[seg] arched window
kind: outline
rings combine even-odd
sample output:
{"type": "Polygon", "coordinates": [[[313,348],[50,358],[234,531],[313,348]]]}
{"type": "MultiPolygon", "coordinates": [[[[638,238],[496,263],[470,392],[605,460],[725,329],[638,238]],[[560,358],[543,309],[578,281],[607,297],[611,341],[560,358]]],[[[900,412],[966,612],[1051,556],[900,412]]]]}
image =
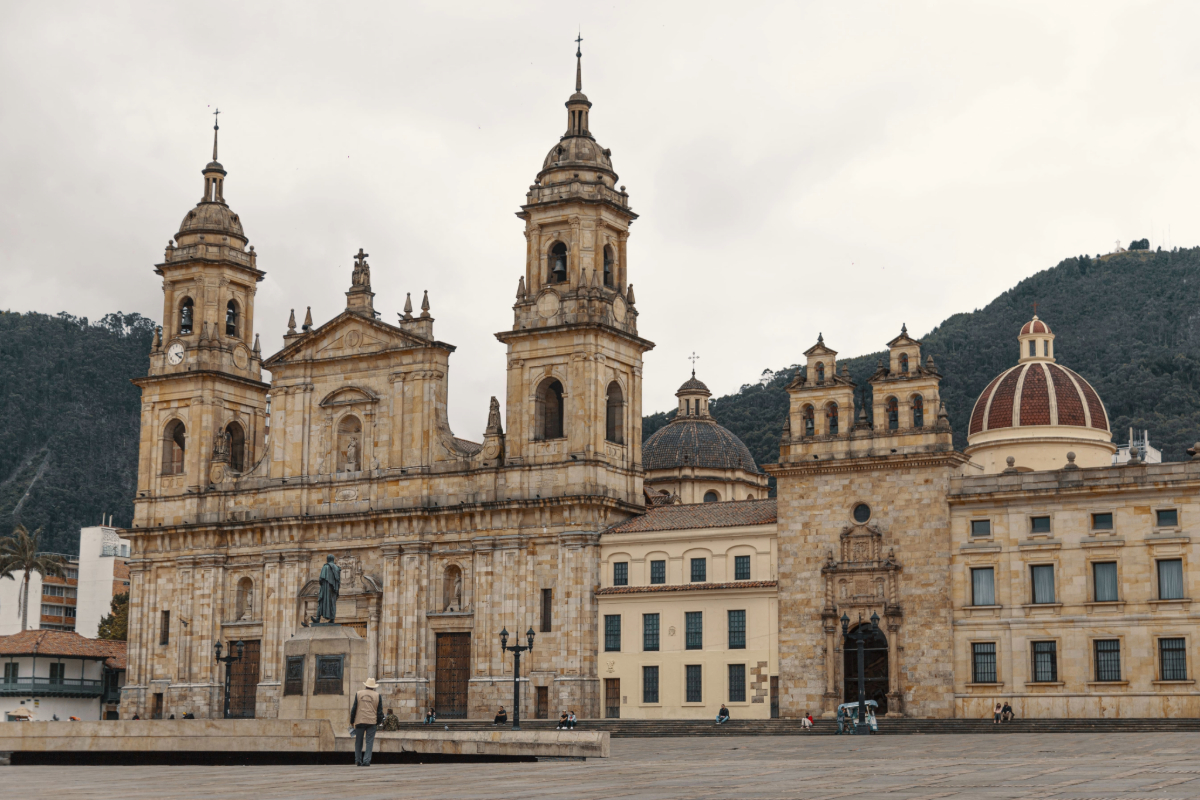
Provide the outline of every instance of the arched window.
{"type": "Polygon", "coordinates": [[[837,435],[839,431],[838,428],[838,404],[830,402],[826,407],[826,432],[831,435],[837,435]]]}
{"type": "Polygon", "coordinates": [[[823,383],[825,379],[825,370],[823,362],[819,362],[816,366],[816,379],[817,383],[823,383]]]}
{"type": "Polygon", "coordinates": [[[719,502],[720,499],[718,493],[715,491],[710,490],[705,493],[703,499],[703,503],[719,502]]]}
{"type": "Polygon", "coordinates": [[[612,381],[609,385],[607,391],[606,420],[606,440],[623,445],[624,409],[624,401],[622,391],[618,381],[612,381]]]}
{"type": "Polygon", "coordinates": [[[901,353],[898,359],[900,373],[909,373],[909,358],[907,354],[901,353]]]}
{"type": "Polygon", "coordinates": [[[236,301],[230,300],[227,305],[225,327],[225,332],[227,336],[238,336],[238,324],[239,320],[238,307],[236,301]]]}
{"type": "Polygon", "coordinates": [[[565,244],[561,242],[557,242],[551,247],[550,254],[550,265],[551,269],[550,278],[550,283],[565,283],[567,280],[567,249],[565,244]]]}
{"type": "Polygon", "coordinates": [[[606,245],[603,249],[603,273],[604,285],[611,288],[614,284],[613,270],[614,264],[614,255],[611,245],[606,245]]]}
{"type": "Polygon", "coordinates": [[[249,621],[254,619],[254,604],[253,591],[254,585],[253,580],[249,577],[243,577],[238,581],[237,590],[237,604],[234,612],[236,621],[249,621]]]}
{"type": "Polygon", "coordinates": [[[887,425],[890,430],[896,430],[899,426],[898,403],[896,397],[889,397],[886,402],[887,425]]]}
{"type": "Polygon", "coordinates": [[[226,438],[229,445],[230,466],[234,471],[241,472],[245,470],[245,434],[242,425],[235,421],[231,421],[225,428],[226,438]]]}
{"type": "Polygon", "coordinates": [[[362,470],[362,428],[361,423],[357,417],[350,415],[345,417],[339,422],[337,432],[337,444],[336,463],[338,472],[357,472],[362,470]]]}
{"type": "Polygon", "coordinates": [[[535,426],[536,438],[544,440],[564,438],[564,415],[563,388],[561,383],[556,379],[551,379],[544,382],[537,391],[535,406],[535,426]]]}
{"type": "Polygon", "coordinates": [[[813,406],[807,404],[803,410],[803,436],[813,436],[815,432],[815,412],[813,406]]]}
{"type": "Polygon", "coordinates": [[[912,396],[911,401],[913,420],[913,427],[919,428],[924,426],[923,398],[920,394],[912,396]]]}
{"type": "Polygon", "coordinates": [[[180,307],[179,318],[179,335],[190,335],[193,331],[194,301],[189,297],[184,299],[180,307]]]}
{"type": "Polygon", "coordinates": [[[186,444],[186,433],[184,423],[179,420],[173,420],[165,427],[163,441],[163,460],[162,474],[167,475],[173,475],[184,474],[184,460],[186,444]]]}

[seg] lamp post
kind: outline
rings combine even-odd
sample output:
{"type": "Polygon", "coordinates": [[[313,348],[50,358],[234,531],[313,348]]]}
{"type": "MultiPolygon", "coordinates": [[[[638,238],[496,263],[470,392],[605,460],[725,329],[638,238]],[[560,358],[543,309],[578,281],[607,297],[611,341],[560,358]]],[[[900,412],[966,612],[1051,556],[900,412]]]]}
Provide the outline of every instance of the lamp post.
{"type": "Polygon", "coordinates": [[[502,652],[507,651],[514,653],[514,686],[513,715],[513,730],[520,730],[520,691],[519,687],[520,671],[520,657],[522,652],[532,651],[535,635],[531,626],[526,633],[528,645],[516,644],[512,646],[506,645],[509,635],[506,629],[502,629],[500,636],[502,652]]]}
{"type": "Polygon", "coordinates": [[[878,625],[879,618],[877,613],[873,613],[870,619],[870,626],[861,625],[852,633],[848,633],[849,618],[845,611],[841,618],[842,631],[845,645],[853,641],[856,645],[857,651],[858,693],[858,718],[855,734],[865,734],[869,732],[865,717],[865,641],[868,635],[876,634],[879,630],[878,625]]]}
{"type": "Polygon", "coordinates": [[[214,645],[216,657],[216,661],[226,664],[224,691],[224,699],[223,718],[229,718],[230,698],[231,668],[231,664],[242,659],[244,648],[244,642],[239,640],[236,644],[237,656],[233,655],[233,647],[230,648],[230,655],[221,657],[222,645],[219,640],[214,645]]]}

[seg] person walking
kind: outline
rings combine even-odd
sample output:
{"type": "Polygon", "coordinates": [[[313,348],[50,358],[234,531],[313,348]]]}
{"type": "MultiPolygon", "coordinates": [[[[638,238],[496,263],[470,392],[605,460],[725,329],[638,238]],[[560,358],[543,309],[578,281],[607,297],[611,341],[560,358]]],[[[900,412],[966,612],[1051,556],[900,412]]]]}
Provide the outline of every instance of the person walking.
{"type": "Polygon", "coordinates": [[[350,716],[355,738],[355,765],[365,767],[370,766],[376,729],[383,721],[383,712],[380,695],[377,691],[377,683],[374,678],[368,678],[364,685],[366,687],[356,693],[350,716]]]}

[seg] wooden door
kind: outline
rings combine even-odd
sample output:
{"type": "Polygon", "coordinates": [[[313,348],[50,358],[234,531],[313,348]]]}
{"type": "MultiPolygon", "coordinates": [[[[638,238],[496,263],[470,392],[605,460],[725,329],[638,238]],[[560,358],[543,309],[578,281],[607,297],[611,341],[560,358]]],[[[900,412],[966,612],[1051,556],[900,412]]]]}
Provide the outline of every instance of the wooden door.
{"type": "Polygon", "coordinates": [[[154,693],[153,698],[153,706],[151,716],[152,719],[163,719],[163,714],[164,698],[163,693],[154,693]]]}
{"type": "Polygon", "coordinates": [[[466,719],[468,710],[468,683],[470,675],[471,637],[469,633],[437,633],[436,638],[435,698],[434,705],[440,718],[453,719],[466,719]]]}
{"type": "Polygon", "coordinates": [[[779,676],[770,676],[770,718],[774,719],[778,719],[780,714],[779,707],[779,676]]]}
{"type": "Polygon", "coordinates": [[[605,718],[614,719],[620,718],[620,679],[605,679],[605,718]]]}
{"type": "Polygon", "coordinates": [[[242,657],[230,665],[230,698],[228,718],[254,718],[256,713],[256,693],[259,680],[260,656],[260,641],[256,640],[244,641],[242,657]]]}
{"type": "Polygon", "coordinates": [[[548,687],[536,687],[536,702],[535,719],[548,719],[548,687]]]}

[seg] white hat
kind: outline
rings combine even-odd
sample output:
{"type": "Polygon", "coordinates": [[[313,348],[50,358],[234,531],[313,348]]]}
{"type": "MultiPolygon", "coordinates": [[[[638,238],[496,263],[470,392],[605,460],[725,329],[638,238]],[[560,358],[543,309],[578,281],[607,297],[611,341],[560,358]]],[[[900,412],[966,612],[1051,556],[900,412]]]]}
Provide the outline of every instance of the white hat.
{"type": "Polygon", "coordinates": [[[376,689],[378,685],[374,678],[368,678],[365,683],[366,688],[371,689],[376,689]]]}

